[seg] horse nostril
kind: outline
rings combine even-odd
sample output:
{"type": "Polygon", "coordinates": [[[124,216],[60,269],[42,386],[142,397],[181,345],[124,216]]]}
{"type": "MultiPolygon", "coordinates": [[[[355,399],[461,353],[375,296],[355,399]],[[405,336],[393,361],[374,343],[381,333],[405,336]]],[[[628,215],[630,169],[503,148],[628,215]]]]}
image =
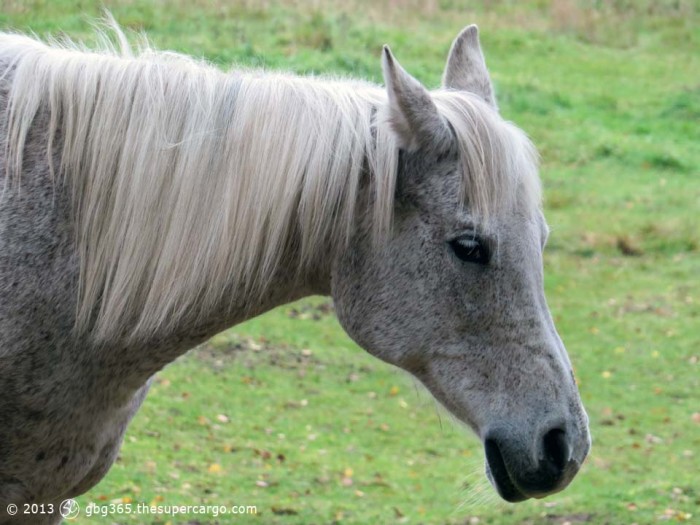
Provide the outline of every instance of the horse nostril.
{"type": "Polygon", "coordinates": [[[487,438],[484,443],[487,463],[491,475],[491,479],[499,493],[506,501],[512,502],[516,502],[528,499],[516,485],[515,485],[506,465],[501,448],[497,440],[493,438],[487,438]]]}
{"type": "Polygon", "coordinates": [[[566,437],[565,431],[555,428],[546,433],[543,439],[543,445],[545,458],[548,464],[555,467],[557,474],[561,474],[565,467],[569,459],[570,452],[566,437]]]}

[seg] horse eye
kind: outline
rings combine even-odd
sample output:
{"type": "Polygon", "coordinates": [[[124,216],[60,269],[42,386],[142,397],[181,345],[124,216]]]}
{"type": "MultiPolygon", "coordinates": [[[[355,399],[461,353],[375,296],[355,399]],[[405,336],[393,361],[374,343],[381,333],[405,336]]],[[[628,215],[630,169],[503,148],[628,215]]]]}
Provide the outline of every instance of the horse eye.
{"type": "Polygon", "coordinates": [[[449,242],[451,248],[456,256],[462,261],[476,264],[485,265],[489,263],[490,257],[490,253],[486,244],[478,237],[471,235],[467,235],[455,239],[449,242]]]}

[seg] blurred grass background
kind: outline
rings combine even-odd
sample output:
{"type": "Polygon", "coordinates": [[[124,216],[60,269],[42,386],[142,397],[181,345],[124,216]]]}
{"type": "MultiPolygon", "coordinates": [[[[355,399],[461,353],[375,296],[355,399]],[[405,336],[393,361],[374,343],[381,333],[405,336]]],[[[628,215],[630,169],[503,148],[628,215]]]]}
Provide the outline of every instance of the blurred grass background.
{"type": "MultiPolygon", "coordinates": [[[[411,379],[364,354],[340,330],[328,299],[314,298],[281,308],[226,332],[164,369],[129,431],[119,459],[104,481],[79,500],[80,504],[120,502],[170,504],[257,505],[258,515],[236,517],[190,516],[177,518],[136,516],[80,517],[76,523],[483,524],[619,524],[696,521],[700,518],[700,405],[699,392],[700,320],[700,5],[691,0],[373,0],[170,0],[116,0],[103,3],[123,27],[146,34],[156,46],[204,57],[226,68],[238,64],[313,74],[355,76],[381,81],[379,51],[388,42],[404,67],[429,86],[438,86],[450,40],[467,24],[477,22],[503,115],[525,129],[541,150],[546,213],[553,231],[545,254],[547,294],[557,325],[571,355],[591,422],[594,444],[590,458],[570,488],[554,497],[513,506],[500,501],[484,479],[482,445],[442,411],[411,379]]],[[[102,4],[91,0],[0,0],[0,27],[92,41],[92,21],[101,15],[102,4]]]]}

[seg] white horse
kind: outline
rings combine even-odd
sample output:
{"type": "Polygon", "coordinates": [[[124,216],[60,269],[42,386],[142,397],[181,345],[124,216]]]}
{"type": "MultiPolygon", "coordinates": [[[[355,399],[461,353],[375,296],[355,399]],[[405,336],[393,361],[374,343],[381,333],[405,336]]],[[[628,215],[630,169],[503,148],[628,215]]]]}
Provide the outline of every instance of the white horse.
{"type": "Polygon", "coordinates": [[[488,477],[505,500],[514,501],[547,495],[566,487],[581,465],[590,447],[587,424],[567,354],[553,324],[543,293],[542,252],[548,232],[541,210],[535,150],[523,133],[500,117],[474,25],[468,27],[453,41],[440,90],[429,92],[400,66],[386,46],[381,54],[386,88],[360,82],[247,71],[225,72],[178,54],[151,51],[146,44],[133,52],[118,29],[119,51],[106,42],[98,52],[69,44],[46,44],[18,34],[0,34],[0,441],[0,523],[57,523],[59,502],[86,492],[105,475],[117,455],[126,427],[144,399],[152,375],[180,355],[216,333],[281,304],[312,294],[332,295],[342,327],[368,352],[415,375],[450,412],[469,425],[485,444],[488,477]],[[52,512],[43,516],[25,514],[28,503],[42,503],[52,512]],[[14,518],[5,512],[9,503],[20,507],[14,518]]]}

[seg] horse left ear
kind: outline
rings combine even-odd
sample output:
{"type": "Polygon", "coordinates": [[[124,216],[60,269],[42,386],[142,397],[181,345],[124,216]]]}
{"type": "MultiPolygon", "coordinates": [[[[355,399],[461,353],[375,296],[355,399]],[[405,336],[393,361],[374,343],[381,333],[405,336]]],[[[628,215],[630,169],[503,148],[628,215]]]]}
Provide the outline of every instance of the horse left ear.
{"type": "Polygon", "coordinates": [[[399,145],[402,149],[413,150],[424,148],[439,149],[445,146],[451,137],[448,126],[441,116],[428,91],[421,83],[404,70],[392,54],[389,47],[385,45],[383,49],[382,60],[383,72],[389,100],[389,121],[399,140],[399,145]]]}
{"type": "Polygon", "coordinates": [[[443,76],[443,87],[456,90],[467,91],[477,94],[495,109],[498,109],[491,80],[480,45],[477,26],[472,24],[464,29],[455,39],[450,50],[445,70],[443,76]]]}

